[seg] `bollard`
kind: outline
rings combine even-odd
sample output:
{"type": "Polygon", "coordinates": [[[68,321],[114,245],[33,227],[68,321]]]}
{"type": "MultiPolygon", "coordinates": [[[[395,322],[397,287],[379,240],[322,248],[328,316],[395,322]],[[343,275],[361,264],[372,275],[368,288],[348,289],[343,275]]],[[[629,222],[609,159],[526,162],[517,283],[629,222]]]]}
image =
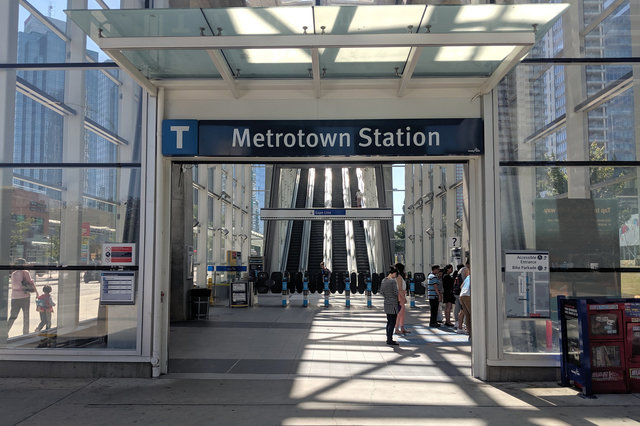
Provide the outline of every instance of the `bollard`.
{"type": "Polygon", "coordinates": [[[372,283],[371,278],[369,274],[367,274],[366,279],[366,291],[367,303],[367,307],[372,307],[372,283]]]}
{"type": "Polygon", "coordinates": [[[308,305],[309,288],[308,279],[308,273],[306,272],[304,273],[303,284],[303,307],[307,307],[308,305]]]}
{"type": "Polygon", "coordinates": [[[416,307],[415,294],[415,283],[410,272],[408,274],[409,283],[410,299],[410,305],[411,309],[416,307]]]}
{"type": "Polygon", "coordinates": [[[348,309],[350,306],[350,280],[348,272],[347,275],[345,278],[345,305],[348,309]]]}
{"type": "Polygon", "coordinates": [[[327,307],[329,306],[329,296],[330,292],[329,287],[329,278],[327,275],[323,274],[324,290],[324,306],[327,307]]]}
{"type": "Polygon", "coordinates": [[[287,306],[288,298],[288,292],[287,288],[288,274],[284,272],[282,282],[282,306],[285,307],[287,306]]]}

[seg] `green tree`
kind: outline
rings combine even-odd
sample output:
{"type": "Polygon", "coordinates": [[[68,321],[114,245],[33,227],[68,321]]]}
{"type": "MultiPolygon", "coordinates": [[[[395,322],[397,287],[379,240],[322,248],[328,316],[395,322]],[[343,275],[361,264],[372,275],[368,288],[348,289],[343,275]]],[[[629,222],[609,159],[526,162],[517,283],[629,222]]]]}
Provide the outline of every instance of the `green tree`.
{"type": "MultiPolygon", "coordinates": [[[[546,167],[537,180],[537,190],[538,194],[544,193],[549,197],[556,197],[568,192],[568,182],[566,169],[561,167],[546,167]]],[[[549,161],[554,161],[556,157],[546,154],[544,156],[544,160],[549,161]]]]}
{"type": "Polygon", "coordinates": [[[23,218],[22,216],[18,218],[14,218],[13,222],[13,226],[9,237],[10,249],[14,254],[16,249],[21,244],[24,248],[22,255],[20,255],[26,258],[27,238],[32,237],[34,218],[23,218]]]}

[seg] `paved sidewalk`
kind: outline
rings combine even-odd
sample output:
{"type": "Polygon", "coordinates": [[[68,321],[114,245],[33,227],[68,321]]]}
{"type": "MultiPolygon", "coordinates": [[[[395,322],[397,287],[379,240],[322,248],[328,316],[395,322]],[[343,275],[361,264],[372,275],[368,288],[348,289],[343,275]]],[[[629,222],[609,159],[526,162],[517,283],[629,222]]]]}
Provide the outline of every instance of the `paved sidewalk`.
{"type": "Polygon", "coordinates": [[[600,395],[595,399],[583,399],[575,389],[563,388],[554,383],[484,383],[470,376],[470,347],[466,337],[444,329],[435,330],[424,327],[427,311],[421,308],[410,312],[407,320],[414,332],[407,338],[399,338],[399,348],[384,345],[384,317],[379,308],[367,309],[362,298],[355,298],[353,308],[347,309],[335,303],[327,310],[316,297],[309,308],[300,308],[294,296],[292,307],[278,307],[279,299],[262,299],[260,307],[237,309],[215,306],[208,321],[171,324],[170,374],[157,379],[0,379],[0,425],[260,425],[419,425],[423,424],[512,425],[640,424],[640,394],[600,395]]]}

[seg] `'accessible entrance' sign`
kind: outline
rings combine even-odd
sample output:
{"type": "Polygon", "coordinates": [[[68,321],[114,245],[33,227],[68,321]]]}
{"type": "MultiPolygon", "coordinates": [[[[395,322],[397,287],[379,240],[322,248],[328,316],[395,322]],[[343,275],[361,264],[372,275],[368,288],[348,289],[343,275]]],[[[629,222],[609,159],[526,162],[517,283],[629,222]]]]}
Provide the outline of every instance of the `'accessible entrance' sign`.
{"type": "Polygon", "coordinates": [[[464,118],[460,119],[401,119],[379,120],[221,120],[214,121],[180,120],[163,120],[163,156],[259,157],[357,156],[419,156],[482,155],[484,147],[482,118],[464,118]]]}

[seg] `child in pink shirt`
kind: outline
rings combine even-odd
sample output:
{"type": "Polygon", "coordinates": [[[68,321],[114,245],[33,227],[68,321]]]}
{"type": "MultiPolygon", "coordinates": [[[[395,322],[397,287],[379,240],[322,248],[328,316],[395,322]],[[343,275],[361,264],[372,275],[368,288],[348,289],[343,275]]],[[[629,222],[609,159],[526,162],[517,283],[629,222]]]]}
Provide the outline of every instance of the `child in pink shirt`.
{"type": "Polygon", "coordinates": [[[37,297],[36,302],[36,309],[40,314],[41,321],[35,331],[40,331],[44,326],[47,329],[51,328],[51,315],[53,311],[53,307],[55,304],[50,294],[52,290],[51,286],[45,285],[43,288],[43,294],[37,297]]]}

